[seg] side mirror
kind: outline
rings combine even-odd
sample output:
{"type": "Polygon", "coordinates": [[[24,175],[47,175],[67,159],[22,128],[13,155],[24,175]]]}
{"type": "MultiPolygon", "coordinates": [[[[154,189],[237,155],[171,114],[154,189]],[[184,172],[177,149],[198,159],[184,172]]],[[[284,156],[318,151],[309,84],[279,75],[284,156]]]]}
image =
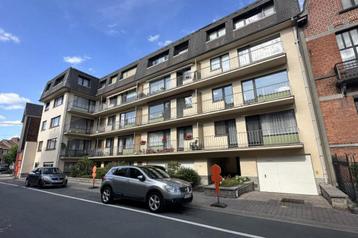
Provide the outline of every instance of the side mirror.
{"type": "Polygon", "coordinates": [[[136,178],[139,180],[143,182],[144,180],[145,182],[145,177],[142,175],[140,175],[136,178]]]}

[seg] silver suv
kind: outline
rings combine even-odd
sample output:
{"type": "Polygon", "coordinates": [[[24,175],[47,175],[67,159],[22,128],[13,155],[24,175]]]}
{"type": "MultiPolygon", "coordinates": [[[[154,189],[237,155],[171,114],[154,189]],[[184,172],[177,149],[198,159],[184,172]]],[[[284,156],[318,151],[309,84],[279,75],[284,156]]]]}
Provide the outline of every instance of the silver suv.
{"type": "Polygon", "coordinates": [[[150,166],[119,166],[117,167],[113,167],[103,178],[101,189],[101,199],[103,203],[111,203],[114,199],[123,198],[142,201],[147,203],[149,210],[153,212],[159,212],[168,204],[181,204],[187,202],[191,202],[193,198],[192,188],[191,184],[182,180],[170,178],[168,174],[163,170],[159,168],[150,166]]]}

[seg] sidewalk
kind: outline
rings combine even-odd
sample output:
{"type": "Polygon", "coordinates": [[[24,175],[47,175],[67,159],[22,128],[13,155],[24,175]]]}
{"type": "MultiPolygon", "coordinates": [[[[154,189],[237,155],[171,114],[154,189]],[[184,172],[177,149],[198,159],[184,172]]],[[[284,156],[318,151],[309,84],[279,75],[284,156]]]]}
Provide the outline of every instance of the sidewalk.
{"type": "Polygon", "coordinates": [[[351,214],[350,212],[333,209],[321,196],[306,196],[258,192],[255,191],[244,195],[237,199],[221,198],[221,202],[229,205],[225,208],[221,208],[211,207],[210,205],[216,201],[216,197],[208,197],[202,192],[194,192],[194,199],[192,203],[187,206],[190,207],[237,215],[243,215],[269,219],[300,224],[303,224],[329,228],[333,229],[350,231],[358,233],[358,215],[351,214]],[[286,202],[282,203],[280,199],[284,198],[304,199],[305,203],[303,204],[298,204],[286,202]]]}

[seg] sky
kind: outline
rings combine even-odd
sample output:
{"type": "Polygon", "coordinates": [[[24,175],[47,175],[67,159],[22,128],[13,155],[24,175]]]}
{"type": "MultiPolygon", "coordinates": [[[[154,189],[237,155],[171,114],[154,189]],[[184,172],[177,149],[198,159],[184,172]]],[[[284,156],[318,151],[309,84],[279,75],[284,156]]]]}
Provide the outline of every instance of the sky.
{"type": "Polygon", "coordinates": [[[245,6],[255,0],[108,0],[53,0],[49,1],[41,0],[0,0],[0,139],[21,135],[21,120],[25,102],[39,103],[39,99],[46,82],[66,69],[71,66],[98,77],[102,77],[160,48],[245,6]]]}

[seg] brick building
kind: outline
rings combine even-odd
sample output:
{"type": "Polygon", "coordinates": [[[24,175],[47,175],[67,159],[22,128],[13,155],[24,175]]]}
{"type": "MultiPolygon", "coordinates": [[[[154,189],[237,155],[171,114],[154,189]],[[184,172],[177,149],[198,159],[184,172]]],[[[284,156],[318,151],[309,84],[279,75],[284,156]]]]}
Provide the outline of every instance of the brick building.
{"type": "Polygon", "coordinates": [[[306,0],[304,11],[301,16],[301,20],[306,22],[303,28],[303,33],[305,40],[304,44],[307,46],[306,57],[309,58],[308,65],[316,90],[316,94],[319,104],[321,113],[323,120],[322,124],[325,129],[323,132],[328,140],[327,145],[331,154],[358,154],[358,55],[358,2],[353,0],[306,0]]]}

